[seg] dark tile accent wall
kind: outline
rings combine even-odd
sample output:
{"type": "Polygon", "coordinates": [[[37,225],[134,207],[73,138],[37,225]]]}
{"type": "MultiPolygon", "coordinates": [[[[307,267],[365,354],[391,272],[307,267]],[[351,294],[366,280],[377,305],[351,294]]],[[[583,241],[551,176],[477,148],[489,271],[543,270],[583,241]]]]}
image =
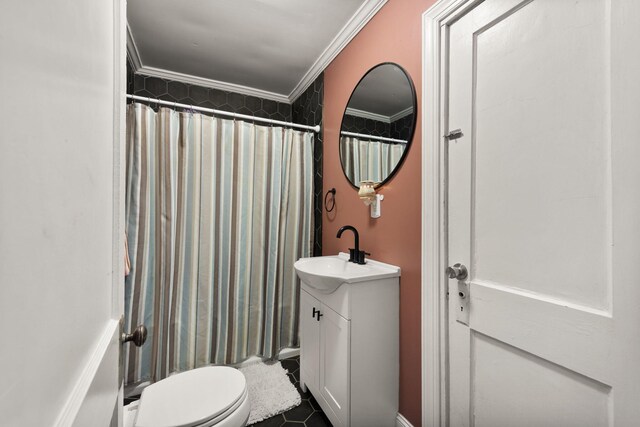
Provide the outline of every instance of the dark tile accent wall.
{"type": "Polygon", "coordinates": [[[391,138],[402,139],[407,140],[410,135],[414,118],[414,114],[410,114],[395,121],[390,124],[390,132],[391,138]]]}
{"type": "Polygon", "coordinates": [[[357,116],[345,115],[342,122],[341,129],[350,132],[385,137],[390,137],[391,131],[390,123],[365,118],[357,116]]]}
{"type": "MultiPolygon", "coordinates": [[[[127,93],[142,96],[208,108],[218,109],[238,113],[308,125],[322,125],[323,87],[323,73],[318,77],[310,87],[291,104],[246,95],[193,85],[176,81],[135,74],[131,66],[127,61],[127,93]]],[[[313,255],[318,256],[322,254],[322,206],[323,201],[322,184],[322,132],[315,134],[314,155],[314,242],[313,255]]]]}
{"type": "MultiPolygon", "coordinates": [[[[127,63],[127,67],[126,69],[127,73],[127,77],[126,90],[127,94],[134,94],[134,74],[133,69],[128,60],[127,63]]],[[[128,104],[131,101],[127,100],[128,104]]]]}
{"type": "Polygon", "coordinates": [[[128,66],[128,80],[128,93],[136,95],[208,108],[217,109],[237,113],[290,122],[292,121],[292,109],[290,104],[237,93],[224,91],[217,89],[203,87],[181,82],[137,74],[129,73],[130,66],[128,66]]]}
{"type": "MultiPolygon", "coordinates": [[[[322,117],[324,89],[324,74],[321,74],[308,89],[293,102],[292,108],[293,122],[313,126],[318,125],[322,126],[322,117]]],[[[323,133],[321,127],[321,132],[315,134],[314,151],[314,168],[315,172],[314,181],[314,242],[315,240],[313,255],[318,256],[322,255],[322,216],[324,196],[322,179],[323,175],[323,162],[322,158],[323,148],[323,133]]]]}

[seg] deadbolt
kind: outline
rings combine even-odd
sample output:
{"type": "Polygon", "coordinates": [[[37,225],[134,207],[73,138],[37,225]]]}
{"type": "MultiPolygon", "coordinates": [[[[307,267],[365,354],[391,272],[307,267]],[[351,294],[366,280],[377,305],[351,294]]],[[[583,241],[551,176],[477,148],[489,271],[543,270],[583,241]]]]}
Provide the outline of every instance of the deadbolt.
{"type": "Polygon", "coordinates": [[[452,266],[447,267],[446,272],[447,276],[451,279],[463,280],[467,278],[468,277],[468,273],[467,268],[463,265],[459,263],[457,263],[452,266]]]}

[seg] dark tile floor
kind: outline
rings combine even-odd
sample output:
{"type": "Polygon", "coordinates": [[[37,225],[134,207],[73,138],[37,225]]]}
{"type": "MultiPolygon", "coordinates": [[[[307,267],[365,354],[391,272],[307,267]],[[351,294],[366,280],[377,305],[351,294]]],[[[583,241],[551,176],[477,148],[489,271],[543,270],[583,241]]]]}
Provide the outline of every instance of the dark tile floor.
{"type": "MultiPolygon", "coordinates": [[[[279,427],[283,426],[287,427],[291,426],[302,427],[331,427],[332,425],[313,396],[309,392],[305,393],[301,390],[299,381],[300,375],[299,356],[287,359],[280,360],[283,368],[288,371],[288,376],[300,394],[302,400],[300,405],[286,412],[254,424],[255,427],[279,427]]],[[[123,399],[125,405],[139,399],[139,395],[123,399]]]]}
{"type": "Polygon", "coordinates": [[[302,400],[300,405],[284,413],[254,424],[255,427],[279,427],[283,426],[287,427],[291,426],[302,427],[331,427],[332,425],[310,392],[303,393],[299,384],[300,375],[299,357],[292,358],[281,360],[282,366],[289,372],[288,375],[300,393],[302,400]]]}

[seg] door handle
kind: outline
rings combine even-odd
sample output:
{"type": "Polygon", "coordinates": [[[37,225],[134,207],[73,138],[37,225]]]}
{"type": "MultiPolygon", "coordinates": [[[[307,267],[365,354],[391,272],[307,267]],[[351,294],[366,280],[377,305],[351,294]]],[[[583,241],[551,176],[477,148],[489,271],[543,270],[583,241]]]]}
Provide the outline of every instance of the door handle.
{"type": "Polygon", "coordinates": [[[148,332],[146,326],[140,324],[132,333],[128,334],[122,333],[121,338],[121,343],[123,344],[130,341],[134,343],[138,347],[142,346],[145,342],[147,337],[148,332]]]}
{"type": "MultiPolygon", "coordinates": [[[[121,344],[131,341],[138,347],[142,346],[145,342],[147,337],[147,329],[144,325],[140,325],[130,334],[124,333],[124,316],[121,316],[119,323],[120,341],[121,344]]],[[[123,381],[124,377],[124,351],[120,348],[119,354],[118,375],[119,381],[123,381]]]]}
{"type": "Polygon", "coordinates": [[[447,276],[451,279],[463,280],[468,277],[468,271],[466,267],[459,263],[457,263],[452,266],[447,267],[446,272],[447,276]]]}

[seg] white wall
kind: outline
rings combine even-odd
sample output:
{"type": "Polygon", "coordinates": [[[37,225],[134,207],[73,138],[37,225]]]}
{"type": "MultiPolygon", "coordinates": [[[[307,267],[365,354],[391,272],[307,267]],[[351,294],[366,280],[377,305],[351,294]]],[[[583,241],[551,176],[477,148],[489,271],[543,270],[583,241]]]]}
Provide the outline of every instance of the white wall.
{"type": "Polygon", "coordinates": [[[114,2],[100,0],[66,1],[14,1],[2,0],[0,18],[0,338],[0,365],[2,369],[0,395],[0,424],[9,426],[48,426],[54,423],[112,314],[113,145],[114,135],[114,2]]]}

